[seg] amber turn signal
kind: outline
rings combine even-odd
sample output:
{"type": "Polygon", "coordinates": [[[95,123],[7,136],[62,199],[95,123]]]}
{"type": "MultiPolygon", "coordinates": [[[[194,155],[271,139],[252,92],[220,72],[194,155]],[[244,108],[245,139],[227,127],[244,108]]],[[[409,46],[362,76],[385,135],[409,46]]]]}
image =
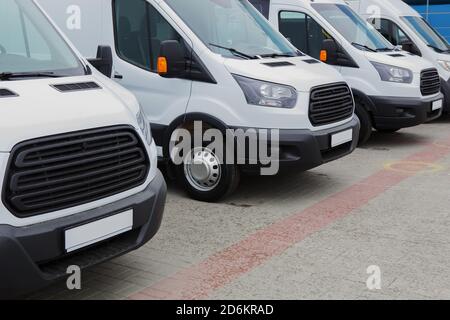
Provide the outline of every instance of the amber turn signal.
{"type": "Polygon", "coordinates": [[[157,64],[157,70],[158,74],[167,74],[168,70],[168,66],[167,59],[164,57],[158,57],[157,64]]]}
{"type": "Polygon", "coordinates": [[[327,51],[325,50],[321,50],[320,53],[320,61],[325,62],[327,61],[327,51]]]}

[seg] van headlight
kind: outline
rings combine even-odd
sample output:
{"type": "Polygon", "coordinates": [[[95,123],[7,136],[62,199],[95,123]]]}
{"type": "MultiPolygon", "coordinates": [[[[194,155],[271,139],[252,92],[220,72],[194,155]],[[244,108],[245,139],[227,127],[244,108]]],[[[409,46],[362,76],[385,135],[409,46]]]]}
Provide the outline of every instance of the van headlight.
{"type": "Polygon", "coordinates": [[[380,75],[382,81],[394,82],[399,83],[411,83],[413,79],[413,74],[411,70],[395,66],[383,64],[375,62],[371,62],[380,75]]]}
{"type": "Polygon", "coordinates": [[[450,71],[450,61],[442,60],[437,60],[438,64],[447,71],[450,71]]]}
{"type": "Polygon", "coordinates": [[[151,145],[152,141],[152,137],[151,128],[149,123],[143,112],[141,107],[140,106],[139,111],[136,115],[136,117],[138,124],[139,128],[141,131],[148,145],[151,145]]]}
{"type": "Polygon", "coordinates": [[[243,91],[247,101],[249,104],[269,107],[286,108],[294,108],[297,102],[297,91],[293,88],[289,86],[273,83],[261,81],[237,75],[233,75],[233,76],[243,91]]]}

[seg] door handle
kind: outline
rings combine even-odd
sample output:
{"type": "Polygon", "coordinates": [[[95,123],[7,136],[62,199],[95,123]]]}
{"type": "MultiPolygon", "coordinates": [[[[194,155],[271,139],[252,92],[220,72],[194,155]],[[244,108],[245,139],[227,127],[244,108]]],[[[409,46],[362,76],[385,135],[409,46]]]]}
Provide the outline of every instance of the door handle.
{"type": "Polygon", "coordinates": [[[123,75],[120,74],[116,72],[114,74],[114,78],[117,79],[123,79],[123,75]]]}

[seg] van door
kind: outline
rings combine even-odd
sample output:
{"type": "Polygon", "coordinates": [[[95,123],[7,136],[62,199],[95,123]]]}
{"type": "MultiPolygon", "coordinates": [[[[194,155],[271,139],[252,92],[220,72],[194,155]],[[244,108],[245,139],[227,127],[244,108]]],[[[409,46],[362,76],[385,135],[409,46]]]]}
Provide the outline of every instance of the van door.
{"type": "Polygon", "coordinates": [[[157,5],[152,2],[141,0],[130,1],[126,0],[112,0],[115,38],[115,48],[113,70],[113,78],[136,95],[151,123],[166,126],[170,124],[173,120],[185,113],[190,98],[192,81],[187,79],[163,78],[157,72],[157,63],[161,42],[168,40],[176,40],[180,42],[186,51],[186,56],[189,57],[192,43],[170,19],[165,13],[157,10],[157,5]]]}
{"type": "Polygon", "coordinates": [[[369,22],[392,44],[396,46],[401,46],[405,43],[413,41],[409,38],[406,34],[395,22],[387,18],[381,17],[375,18],[369,18],[369,22]]]}
{"type": "MultiPolygon", "coordinates": [[[[305,11],[303,11],[299,8],[282,7],[278,8],[275,7],[274,14],[276,14],[277,26],[279,31],[295,46],[301,51],[317,59],[320,59],[320,53],[322,48],[322,44],[325,39],[334,39],[324,28],[305,11]]],[[[339,66],[334,66],[339,70],[342,68],[339,66]]]]}

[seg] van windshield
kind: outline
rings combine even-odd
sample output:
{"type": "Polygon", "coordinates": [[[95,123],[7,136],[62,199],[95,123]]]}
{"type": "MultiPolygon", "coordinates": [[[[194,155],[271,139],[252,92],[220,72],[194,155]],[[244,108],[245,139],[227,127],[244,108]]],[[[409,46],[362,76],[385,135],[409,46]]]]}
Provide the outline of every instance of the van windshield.
{"type": "Polygon", "coordinates": [[[424,19],[420,17],[410,16],[401,17],[408,25],[428,46],[432,48],[436,51],[440,53],[450,53],[450,47],[446,40],[435,31],[424,19]]]}
{"type": "Polygon", "coordinates": [[[86,73],[85,67],[35,4],[32,0],[1,0],[0,21],[0,80],[7,80],[27,78],[53,77],[82,75],[86,73]]]}
{"type": "Polygon", "coordinates": [[[340,4],[312,4],[313,8],[322,16],[349,42],[358,49],[368,51],[390,51],[394,49],[393,45],[388,42],[374,27],[364,20],[352,10],[349,6],[340,4]]]}
{"type": "Polygon", "coordinates": [[[227,57],[237,57],[245,59],[255,59],[260,57],[297,56],[302,54],[270,25],[268,21],[246,0],[165,0],[166,2],[210,50],[227,57]]]}

